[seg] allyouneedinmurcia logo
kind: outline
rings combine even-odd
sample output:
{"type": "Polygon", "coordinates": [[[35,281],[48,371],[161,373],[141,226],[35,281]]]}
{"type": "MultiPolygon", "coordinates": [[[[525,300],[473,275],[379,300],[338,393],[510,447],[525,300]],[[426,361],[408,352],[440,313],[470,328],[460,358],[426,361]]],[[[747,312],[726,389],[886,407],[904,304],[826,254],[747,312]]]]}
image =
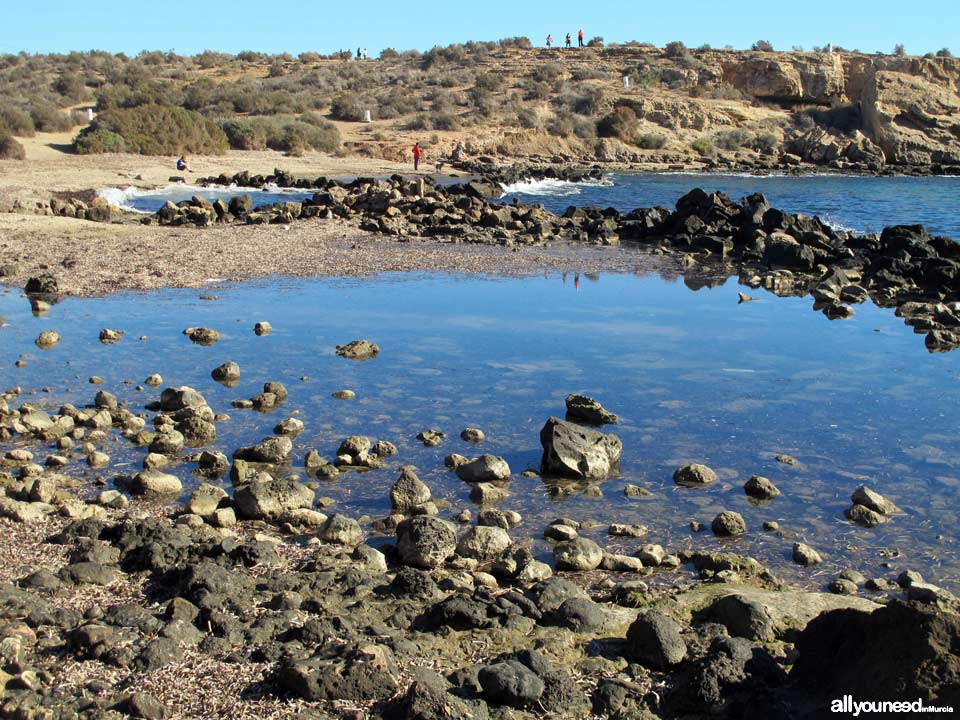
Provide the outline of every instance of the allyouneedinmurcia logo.
{"type": "Polygon", "coordinates": [[[846,713],[858,718],[860,715],[894,713],[953,713],[953,708],[945,706],[927,706],[921,698],[914,701],[855,701],[851,695],[846,695],[839,699],[831,700],[831,713],[846,713]]]}

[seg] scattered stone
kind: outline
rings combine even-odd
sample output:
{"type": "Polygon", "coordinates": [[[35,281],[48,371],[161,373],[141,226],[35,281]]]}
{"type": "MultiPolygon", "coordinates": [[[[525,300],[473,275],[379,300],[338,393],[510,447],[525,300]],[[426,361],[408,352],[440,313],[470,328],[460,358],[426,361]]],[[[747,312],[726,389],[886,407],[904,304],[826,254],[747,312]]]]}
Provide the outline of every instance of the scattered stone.
{"type": "Polygon", "coordinates": [[[61,336],[55,331],[50,330],[46,331],[42,331],[36,339],[35,344],[42,349],[50,349],[56,346],[61,341],[61,336]]]}
{"type": "Polygon", "coordinates": [[[430,429],[421,432],[416,436],[426,447],[435,447],[439,445],[446,436],[446,434],[438,429],[430,429]]]}
{"type": "Polygon", "coordinates": [[[362,529],[356,520],[341,514],[334,514],[329,517],[317,534],[320,539],[326,542],[349,546],[356,546],[363,542],[364,537],[362,529]]]}
{"type": "Polygon", "coordinates": [[[719,513],[712,522],[711,528],[715,535],[722,537],[738,536],[746,533],[746,525],[742,516],[737,512],[724,510],[719,513]]]}
{"type": "Polygon", "coordinates": [[[277,520],[287,512],[301,508],[312,508],[315,496],[315,491],[291,478],[274,479],[262,474],[256,480],[237,486],[234,495],[234,504],[241,517],[256,519],[277,520]]]}
{"type": "Polygon", "coordinates": [[[256,323],[254,327],[254,331],[257,336],[262,336],[269,335],[272,331],[272,326],[270,322],[266,321],[261,321],[256,323]]]}
{"type": "Polygon", "coordinates": [[[456,553],[463,557],[472,558],[486,563],[496,558],[511,546],[512,540],[505,529],[498,527],[476,525],[472,527],[465,533],[456,546],[456,553]]]}
{"type": "Polygon", "coordinates": [[[239,382],[241,376],[240,367],[236,362],[230,361],[215,368],[211,373],[212,378],[217,381],[223,383],[235,383],[239,382]]]}
{"type": "Polygon", "coordinates": [[[99,341],[103,344],[115,344],[119,342],[124,334],[124,331],[109,329],[102,329],[99,334],[99,341]]]}
{"type": "Polygon", "coordinates": [[[798,464],[798,461],[790,455],[783,454],[779,454],[774,457],[776,461],[787,465],[794,466],[798,464]]]}
{"type": "Polygon", "coordinates": [[[637,550],[636,555],[643,563],[646,566],[656,566],[660,565],[666,555],[665,551],[662,546],[655,544],[646,544],[637,550]]]}
{"type": "Polygon", "coordinates": [[[453,555],[456,549],[456,528],[450,523],[435,517],[425,516],[418,516],[403,521],[397,527],[397,549],[403,563],[415,567],[430,569],[440,566],[453,555]]]}
{"type": "Polygon", "coordinates": [[[821,555],[814,549],[808,545],[799,542],[793,544],[792,553],[792,557],[794,562],[800,565],[807,566],[818,564],[823,561],[821,555]]]}
{"type": "Polygon", "coordinates": [[[218,331],[209,328],[201,327],[191,327],[183,330],[183,334],[187,336],[190,340],[196,344],[207,346],[211,346],[219,340],[221,336],[218,331]]]}
{"type": "Polygon", "coordinates": [[[134,475],[127,485],[127,490],[134,495],[179,495],[183,489],[182,483],[178,477],[152,469],[146,469],[134,475]]]}
{"type": "Polygon", "coordinates": [[[701,487],[713,483],[718,479],[716,474],[712,469],[705,465],[695,463],[678,468],[673,475],[674,482],[680,485],[688,487],[701,487]]]}
{"type": "Polygon", "coordinates": [[[351,400],[355,398],[356,394],[353,390],[344,389],[342,390],[338,390],[333,392],[331,397],[342,400],[351,400]]]}
{"type": "Polygon", "coordinates": [[[600,564],[603,558],[603,551],[595,541],[583,537],[579,537],[572,540],[561,542],[554,546],[553,553],[555,566],[557,570],[587,571],[596,569],[600,564]]]}
{"type": "Polygon", "coordinates": [[[639,524],[611,524],[608,528],[608,535],[620,537],[628,537],[637,538],[645,536],[648,531],[646,526],[639,524]]]}
{"type": "Polygon", "coordinates": [[[765,477],[754,475],[744,484],[744,491],[750,497],[762,500],[770,500],[782,494],[772,481],[765,477]]]}
{"type": "Polygon", "coordinates": [[[392,508],[399,513],[408,512],[431,501],[431,490],[418,478],[414,466],[401,466],[399,478],[392,487],[390,494],[392,508]]]}
{"type": "Polygon", "coordinates": [[[493,455],[485,454],[473,460],[457,466],[455,471],[460,479],[469,483],[490,483],[505,482],[510,479],[511,473],[509,466],[503,458],[493,455]]]}
{"type": "Polygon", "coordinates": [[[461,439],[467,442],[480,443],[485,440],[485,435],[483,431],[477,428],[466,428],[460,432],[461,439]]]}
{"type": "Polygon", "coordinates": [[[628,484],[624,488],[624,496],[630,498],[641,498],[652,497],[653,493],[646,489],[636,485],[628,484]]]}
{"type": "Polygon", "coordinates": [[[336,346],[336,354],[349,359],[362,360],[366,360],[375,357],[379,354],[380,350],[379,346],[365,339],[361,339],[352,341],[344,345],[340,345],[336,346]]]}
{"type": "Polygon", "coordinates": [[[478,679],[485,698],[494,703],[519,708],[531,705],[537,701],[544,692],[544,682],[533,672],[519,661],[512,660],[485,666],[479,670],[478,679]]]}

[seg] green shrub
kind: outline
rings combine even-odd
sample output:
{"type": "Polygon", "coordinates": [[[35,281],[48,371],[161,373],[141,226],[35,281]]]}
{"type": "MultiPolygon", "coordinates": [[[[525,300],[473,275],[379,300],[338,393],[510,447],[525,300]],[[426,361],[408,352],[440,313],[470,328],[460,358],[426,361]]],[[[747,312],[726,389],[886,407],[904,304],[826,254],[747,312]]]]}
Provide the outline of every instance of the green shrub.
{"type": "Polygon", "coordinates": [[[750,146],[755,150],[763,154],[771,154],[780,146],[780,141],[777,135],[771,132],[758,132],[751,141],[750,146]]]}
{"type": "Polygon", "coordinates": [[[381,51],[379,56],[381,60],[385,60],[389,59],[392,60],[397,59],[401,56],[395,49],[391,48],[385,48],[381,51]]]}
{"type": "Polygon", "coordinates": [[[517,119],[520,127],[527,129],[532,129],[540,127],[540,120],[537,112],[529,108],[523,108],[517,114],[517,119]]]}
{"type": "Polygon", "coordinates": [[[228,139],[229,146],[234,149],[243,150],[266,150],[268,134],[266,124],[250,120],[235,119],[222,122],[221,126],[228,139]]]}
{"type": "Polygon", "coordinates": [[[0,132],[0,159],[25,160],[25,151],[22,145],[8,133],[4,132],[0,132]]]}
{"type": "Polygon", "coordinates": [[[639,148],[651,150],[661,149],[667,144],[667,139],[663,134],[657,133],[644,133],[637,136],[635,143],[639,148]]]}
{"type": "Polygon", "coordinates": [[[90,154],[117,153],[126,151],[126,145],[123,138],[115,132],[103,129],[93,130],[86,128],[78,134],[74,142],[74,150],[79,154],[90,154]]]}
{"type": "Polygon", "coordinates": [[[534,81],[546,83],[554,83],[562,77],[563,73],[563,67],[558,63],[551,62],[540,65],[533,71],[532,76],[534,81]]]}
{"type": "Polygon", "coordinates": [[[75,73],[63,73],[53,83],[53,90],[67,99],[71,101],[78,101],[83,99],[86,94],[86,86],[82,78],[75,73]]]}
{"type": "Polygon", "coordinates": [[[712,154],[713,150],[713,146],[709,139],[705,137],[699,137],[691,143],[691,148],[702,156],[706,156],[712,154]]]}
{"type": "Polygon", "coordinates": [[[745,130],[739,128],[724,130],[715,134],[715,142],[716,146],[724,150],[733,151],[739,149],[749,142],[752,138],[751,134],[745,130]]]}
{"type": "Polygon", "coordinates": [[[766,40],[759,40],[753,44],[751,50],[756,51],[773,52],[774,50],[773,44],[766,40]]]}
{"type": "Polygon", "coordinates": [[[631,144],[635,139],[637,131],[637,117],[633,110],[624,106],[616,108],[609,114],[600,119],[596,125],[597,136],[617,138],[631,144]]]}
{"type": "Polygon", "coordinates": [[[900,57],[905,56],[905,48],[903,44],[896,44],[893,50],[893,55],[900,57]]]}
{"type": "Polygon", "coordinates": [[[103,130],[115,133],[123,139],[127,151],[147,155],[175,155],[186,152],[193,154],[222,154],[228,147],[227,136],[217,124],[196,112],[177,107],[154,105],[145,105],[132,108],[116,108],[102,112],[94,120],[90,127],[82,130],[75,142],[78,152],[96,152],[95,145],[88,145],[80,141],[84,136],[103,130]]]}
{"type": "Polygon", "coordinates": [[[731,100],[742,101],[747,99],[743,92],[734,86],[728,83],[721,83],[715,87],[711,88],[704,93],[704,96],[712,99],[731,100]]]}
{"type": "Polygon", "coordinates": [[[331,104],[331,116],[336,120],[356,122],[362,121],[364,115],[363,108],[359,99],[351,93],[344,93],[334,98],[331,104]]]}
{"type": "Polygon", "coordinates": [[[600,36],[595,36],[587,42],[587,47],[604,48],[604,38],[600,36]]]}
{"type": "Polygon", "coordinates": [[[592,139],[596,137],[596,123],[588,119],[581,118],[574,121],[574,134],[581,139],[592,139]]]}
{"type": "Polygon", "coordinates": [[[505,85],[505,79],[499,74],[487,72],[479,73],[474,82],[475,88],[485,91],[492,92],[500,91],[505,85]]]}
{"type": "Polygon", "coordinates": [[[672,41],[665,46],[664,50],[664,54],[668,57],[674,58],[686,55],[688,51],[683,42],[679,41],[672,41]]]}
{"type": "Polygon", "coordinates": [[[6,129],[10,134],[22,137],[32,137],[35,133],[35,129],[33,121],[29,113],[19,109],[10,107],[0,108],[0,130],[6,129]]]}
{"type": "Polygon", "coordinates": [[[498,43],[501,47],[508,48],[524,49],[528,50],[532,48],[532,44],[528,37],[521,36],[520,37],[506,38],[499,40],[498,43]]]}
{"type": "Polygon", "coordinates": [[[949,49],[945,47],[935,53],[936,57],[949,58],[954,57],[949,49]]]}
{"type": "Polygon", "coordinates": [[[574,116],[571,113],[564,111],[551,118],[547,123],[546,129],[550,135],[566,138],[574,134],[575,122],[574,116]]]}
{"type": "Polygon", "coordinates": [[[31,106],[30,113],[33,123],[37,131],[44,132],[62,132],[68,130],[73,126],[70,117],[52,104],[44,102],[37,102],[31,106]]]}
{"type": "Polygon", "coordinates": [[[605,101],[605,96],[602,88],[588,88],[583,94],[578,96],[573,105],[573,109],[577,114],[589,116],[597,114],[605,101]]]}
{"type": "Polygon", "coordinates": [[[441,130],[452,131],[460,128],[460,123],[458,117],[451,113],[437,113],[432,116],[432,129],[437,130],[441,130]]]}

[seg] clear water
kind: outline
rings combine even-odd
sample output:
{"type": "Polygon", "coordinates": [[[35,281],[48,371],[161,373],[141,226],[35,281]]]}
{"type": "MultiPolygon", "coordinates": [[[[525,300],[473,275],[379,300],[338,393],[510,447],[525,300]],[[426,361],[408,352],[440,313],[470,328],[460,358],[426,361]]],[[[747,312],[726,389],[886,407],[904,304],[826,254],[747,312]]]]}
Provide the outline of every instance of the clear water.
{"type": "Polygon", "coordinates": [[[626,211],[639,207],[665,206],[673,208],[677,200],[694,187],[723,192],[735,200],[756,192],[763,192],[773,206],[790,212],[819,216],[836,227],[864,232],[877,232],[888,226],[900,224],[925,224],[931,233],[960,239],[960,177],[768,176],[698,174],[613,174],[602,183],[560,183],[550,180],[513,185],[503,200],[541,203],[555,213],[562,213],[569,205],[611,207],[626,211]]]}
{"type": "MultiPolygon", "coordinates": [[[[229,412],[214,446],[226,453],[269,435],[277,421],[292,415],[303,419],[307,428],[295,441],[294,470],[312,447],[331,459],[342,437],[357,433],[393,441],[400,449],[387,468],[323,484],[319,491],[352,516],[384,517],[389,507],[388,493],[401,464],[415,464],[436,497],[450,501],[453,511],[470,506],[467,486],[442,467],[446,453],[503,455],[514,471],[510,498],[501,505],[525,516],[514,536],[539,538],[546,523],[559,515],[602,524],[586,534],[614,548],[632,550],[639,542],[609,543],[604,530],[609,522],[646,523],[649,541],[677,548],[728,548],[754,555],[786,577],[817,586],[846,566],[888,577],[908,567],[953,590],[960,589],[960,435],[960,353],[930,355],[891,311],[863,305],[852,320],[832,323],[810,309],[809,300],[761,294],[760,300],[738,306],[736,282],[692,292],[683,282],[654,275],[581,276],[578,289],[572,273],[512,279],[400,274],[369,280],[277,280],[211,289],[218,299],[208,302],[189,289],[63,301],[45,317],[32,317],[28,302],[12,289],[0,293],[0,385],[24,388],[23,402],[90,404],[97,389],[86,381],[94,374],[135,411],[159,396],[159,389],[133,387],[155,371],[169,384],[199,388],[216,412],[229,412]],[[561,415],[568,392],[591,394],[623,418],[612,430],[623,439],[622,476],[565,497],[553,495],[538,478],[521,478],[519,473],[540,463],[539,431],[548,416],[561,415]],[[863,482],[893,499],[906,513],[876,530],[855,527],[842,517],[852,491],[863,482]],[[742,512],[750,529],[744,539],[730,544],[688,529],[692,519],[708,525],[720,508],[742,512]],[[814,573],[789,562],[792,541],[761,531],[764,520],[775,520],[825,555],[825,564],[814,573]],[[251,397],[269,380],[285,382],[290,401],[270,415],[230,408],[230,400],[251,397]],[[675,467],[697,460],[718,471],[722,481],[702,491],[676,487],[670,478],[675,467]],[[763,507],[749,504],[741,486],[752,473],[769,476],[784,494],[763,507]],[[362,336],[380,344],[381,356],[366,363],[335,357],[334,346],[362,336]],[[231,390],[211,380],[210,370],[229,359],[241,364],[242,383],[231,390]],[[212,348],[193,345],[180,331],[193,324],[213,327],[225,335],[212,348]],[[41,352],[32,342],[43,329],[56,329],[64,337],[56,349],[41,352]],[[438,448],[425,448],[414,436],[433,426],[449,435],[438,448]],[[460,440],[459,431],[468,426],[483,428],[488,440],[477,448],[460,440]],[[127,331],[119,345],[102,346],[96,337],[105,326],[127,331]],[[640,484],[654,497],[630,501],[623,496],[624,483],[640,484]],[[258,338],[251,329],[259,319],[273,323],[273,334],[258,338]],[[330,393],[345,387],[357,392],[355,401],[336,401],[330,393]],[[801,464],[791,468],[772,459],[778,452],[793,455],[801,464]],[[27,366],[13,367],[23,353],[27,366]]],[[[145,451],[118,439],[105,448],[115,462],[109,472],[89,471],[80,458],[68,467],[71,474],[108,476],[138,469],[145,451]]],[[[173,469],[189,486],[197,482],[188,463],[173,469]]]]}

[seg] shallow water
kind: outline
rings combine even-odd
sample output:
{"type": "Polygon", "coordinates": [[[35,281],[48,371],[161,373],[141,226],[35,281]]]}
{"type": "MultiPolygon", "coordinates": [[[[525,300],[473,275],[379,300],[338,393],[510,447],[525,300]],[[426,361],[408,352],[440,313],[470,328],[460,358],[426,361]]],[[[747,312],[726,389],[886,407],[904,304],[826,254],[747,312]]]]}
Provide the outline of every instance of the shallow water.
{"type": "MultiPolygon", "coordinates": [[[[671,549],[728,547],[758,557],[786,577],[810,584],[826,583],[843,566],[886,577],[909,567],[948,587],[960,588],[958,540],[960,353],[930,354],[892,311],[862,305],[853,319],[834,323],[811,311],[809,299],[762,297],[738,306],[736,282],[693,292],[679,279],[629,275],[580,276],[577,289],[574,273],[513,279],[398,274],[370,280],[277,280],[211,289],[217,300],[201,300],[196,289],[122,294],[100,299],[66,299],[43,317],[32,317],[27,300],[11,289],[0,295],[0,386],[22,385],[26,402],[89,404],[98,388],[86,382],[92,374],[135,411],[159,396],[160,389],[134,390],[152,372],[162,373],[165,386],[189,385],[200,390],[216,412],[229,412],[214,446],[226,453],[269,435],[277,422],[290,415],[302,418],[307,428],[294,442],[293,469],[314,446],[330,460],[343,437],[358,433],[395,442],[400,452],[385,468],[320,486],[342,512],[381,518],[388,512],[388,493],[400,464],[414,464],[435,495],[459,509],[471,506],[467,486],[442,467],[447,453],[503,455],[513,469],[512,496],[500,507],[520,511],[525,520],[513,535],[540,537],[545,523],[560,515],[603,525],[587,534],[606,545],[609,522],[644,523],[651,529],[647,539],[671,549]],[[520,471],[539,466],[539,430],[550,415],[563,416],[565,396],[572,391],[593,395],[622,418],[612,429],[623,439],[622,476],[566,497],[553,496],[538,478],[521,478],[520,471]],[[863,482],[894,500],[906,513],[876,530],[855,527],[842,517],[852,491],[863,482]],[[708,525],[720,508],[742,512],[749,528],[746,538],[729,544],[688,528],[693,519],[708,525]],[[823,553],[826,564],[812,572],[789,563],[792,540],[761,531],[764,520],[775,520],[823,553]],[[270,380],[284,381],[290,392],[289,402],[270,414],[230,408],[230,400],[254,396],[270,380]],[[702,491],[676,487],[670,478],[675,467],[693,461],[709,464],[722,480],[702,491]],[[741,486],[753,474],[769,476],[784,495],[759,508],[748,503],[741,486]],[[380,344],[381,355],[366,363],[335,357],[334,346],[362,336],[380,344]],[[240,363],[243,378],[237,388],[226,388],[210,379],[210,370],[229,359],[240,363]],[[194,346],[180,331],[194,325],[212,326],[225,336],[213,347],[194,346]],[[32,343],[43,329],[55,329],[64,337],[57,348],[43,352],[32,343]],[[433,426],[449,435],[438,448],[425,448],[414,436],[433,426]],[[488,439],[478,448],[461,441],[459,431],[468,426],[483,428],[488,439]],[[103,327],[127,331],[119,345],[102,346],[96,338],[103,327]],[[628,481],[651,490],[653,498],[628,501],[622,491],[628,481]],[[255,337],[252,325],[262,319],[274,324],[271,336],[255,337]],[[354,401],[335,400],[330,393],[345,387],[358,393],[354,401]],[[791,468],[772,459],[778,452],[793,455],[801,464],[791,468]],[[23,353],[27,367],[13,367],[23,353]]],[[[68,472],[93,476],[137,471],[145,453],[118,438],[105,449],[115,461],[109,472],[89,471],[78,457],[68,472]]],[[[189,485],[198,482],[184,463],[173,470],[189,485]]],[[[638,541],[613,546],[634,549],[638,541]]]]}

